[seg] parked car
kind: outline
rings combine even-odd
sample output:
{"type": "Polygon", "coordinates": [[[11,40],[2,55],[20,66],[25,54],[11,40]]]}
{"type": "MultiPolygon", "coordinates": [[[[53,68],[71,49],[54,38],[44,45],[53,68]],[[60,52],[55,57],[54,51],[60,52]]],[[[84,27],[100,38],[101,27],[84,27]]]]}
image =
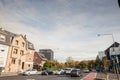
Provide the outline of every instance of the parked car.
{"type": "Polygon", "coordinates": [[[84,69],[83,72],[85,73],[89,73],[90,72],[89,69],[84,69]]]}
{"type": "Polygon", "coordinates": [[[41,75],[52,75],[53,73],[53,71],[51,70],[45,70],[43,71],[42,71],[41,75]]]}
{"type": "Polygon", "coordinates": [[[72,70],[72,68],[65,68],[64,71],[66,75],[70,75],[70,74],[72,70]]]}
{"type": "Polygon", "coordinates": [[[59,75],[64,74],[64,70],[62,69],[60,69],[54,72],[56,73],[54,74],[59,75]]]}
{"type": "Polygon", "coordinates": [[[78,77],[82,76],[82,71],[79,69],[74,69],[72,70],[70,75],[72,76],[70,77],[78,77]]]}
{"type": "Polygon", "coordinates": [[[99,72],[101,71],[100,67],[96,67],[96,71],[99,72]]]}
{"type": "Polygon", "coordinates": [[[29,69],[24,72],[20,74],[24,75],[32,75],[37,73],[37,70],[35,69],[29,69]]]}
{"type": "Polygon", "coordinates": [[[41,75],[47,75],[49,74],[45,71],[42,71],[41,75]]]}

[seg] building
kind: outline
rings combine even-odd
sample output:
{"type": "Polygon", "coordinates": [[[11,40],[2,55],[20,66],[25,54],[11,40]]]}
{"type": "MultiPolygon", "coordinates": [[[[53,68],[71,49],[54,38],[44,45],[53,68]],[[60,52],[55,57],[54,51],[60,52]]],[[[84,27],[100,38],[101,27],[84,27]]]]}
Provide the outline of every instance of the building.
{"type": "Polygon", "coordinates": [[[99,51],[98,54],[100,60],[103,61],[103,57],[105,57],[105,52],[103,51],[99,51]]]}
{"type": "Polygon", "coordinates": [[[33,68],[38,70],[38,71],[42,70],[44,65],[47,60],[44,55],[38,52],[35,52],[34,55],[34,67],[33,68]]]}
{"type": "Polygon", "coordinates": [[[0,29],[0,71],[5,72],[17,72],[24,71],[29,69],[33,69],[34,56],[34,52],[35,52],[34,46],[31,42],[27,40],[26,35],[24,36],[21,34],[17,35],[19,34],[15,34],[11,32],[4,30],[1,28],[0,29]]]}
{"type": "Polygon", "coordinates": [[[4,72],[7,60],[8,50],[9,52],[9,47],[11,42],[11,38],[5,31],[5,29],[4,31],[1,27],[0,30],[0,72],[4,72]]]}
{"type": "Polygon", "coordinates": [[[107,58],[107,60],[109,60],[111,64],[110,67],[110,69],[113,69],[114,66],[119,65],[120,67],[120,61],[119,63],[120,59],[120,44],[116,42],[115,41],[112,45],[105,50],[105,54],[107,58]],[[115,60],[117,56],[118,60],[117,58],[118,62],[117,64],[115,60]]]}
{"type": "Polygon", "coordinates": [[[41,49],[40,48],[39,53],[45,54],[43,55],[45,56],[47,60],[54,60],[54,52],[50,49],[41,49]]]}
{"type": "MultiPolygon", "coordinates": [[[[27,40],[26,41],[27,45],[26,43],[27,47],[25,48],[27,48],[26,55],[25,53],[26,58],[24,62],[22,62],[22,70],[24,70],[24,71],[29,69],[33,69],[34,58],[35,48],[34,50],[34,45],[30,42],[27,40]]],[[[26,39],[26,38],[25,37],[25,39],[26,39]]]]}
{"type": "Polygon", "coordinates": [[[7,61],[5,69],[5,72],[18,72],[25,71],[29,69],[33,69],[33,62],[35,49],[34,51],[34,45],[26,39],[26,36],[20,35],[16,35],[18,36],[14,36],[14,38],[12,40],[11,44],[9,48],[9,53],[8,54],[7,61]]]}
{"type": "Polygon", "coordinates": [[[23,64],[21,63],[25,62],[26,56],[25,56],[27,48],[26,50],[27,45],[26,47],[26,41],[22,35],[17,35],[16,37],[15,35],[11,43],[11,46],[9,47],[9,51],[7,59],[7,63],[5,68],[5,72],[17,72],[21,71],[21,68],[23,68],[23,64]]]}
{"type": "Polygon", "coordinates": [[[105,55],[106,55],[108,60],[110,60],[110,49],[113,48],[118,47],[120,44],[116,42],[114,43],[105,50],[105,55]]]}

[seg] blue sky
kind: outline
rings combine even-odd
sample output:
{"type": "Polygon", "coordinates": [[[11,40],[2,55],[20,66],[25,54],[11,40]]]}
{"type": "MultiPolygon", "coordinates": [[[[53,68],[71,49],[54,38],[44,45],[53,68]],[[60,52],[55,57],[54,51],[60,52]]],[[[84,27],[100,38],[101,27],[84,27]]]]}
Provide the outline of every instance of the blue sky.
{"type": "Polygon", "coordinates": [[[39,49],[50,48],[54,50],[55,59],[56,59],[61,62],[67,61],[66,60],[66,58],[70,56],[75,60],[79,60],[79,61],[83,60],[94,59],[98,53],[98,51],[102,51],[104,50],[112,44],[112,37],[110,36],[105,36],[97,37],[97,34],[100,33],[106,34],[109,33],[114,35],[115,41],[120,42],[120,8],[118,7],[117,0],[0,0],[0,26],[5,29],[12,32],[25,35],[26,34],[28,39],[33,43],[36,49],[37,52],[39,49]]]}

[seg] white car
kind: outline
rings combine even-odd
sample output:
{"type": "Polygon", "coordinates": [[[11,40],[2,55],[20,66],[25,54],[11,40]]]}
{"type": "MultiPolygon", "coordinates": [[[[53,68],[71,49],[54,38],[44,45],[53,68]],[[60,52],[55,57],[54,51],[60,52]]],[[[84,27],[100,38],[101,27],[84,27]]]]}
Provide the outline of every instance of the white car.
{"type": "Polygon", "coordinates": [[[56,73],[54,74],[59,75],[64,74],[64,70],[62,69],[60,69],[54,72],[56,73]]]}
{"type": "Polygon", "coordinates": [[[83,71],[84,73],[88,73],[91,72],[87,69],[84,69],[83,71]]]}
{"type": "Polygon", "coordinates": [[[30,75],[38,73],[37,72],[37,70],[35,69],[28,69],[30,70],[26,70],[26,71],[21,74],[23,75],[30,75]]]}
{"type": "Polygon", "coordinates": [[[65,69],[65,74],[68,75],[71,73],[72,69],[73,68],[65,68],[64,71],[65,69]]]}

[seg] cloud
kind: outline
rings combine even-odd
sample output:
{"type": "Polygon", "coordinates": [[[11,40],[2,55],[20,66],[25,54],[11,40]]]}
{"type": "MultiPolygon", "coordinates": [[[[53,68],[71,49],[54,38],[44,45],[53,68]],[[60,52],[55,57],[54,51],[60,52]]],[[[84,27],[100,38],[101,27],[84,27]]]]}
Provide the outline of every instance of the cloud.
{"type": "Polygon", "coordinates": [[[120,26],[119,28],[120,22],[119,24],[120,18],[119,11],[115,3],[115,1],[111,0],[112,1],[106,0],[101,1],[91,0],[92,1],[86,0],[78,0],[74,1],[70,0],[54,0],[50,1],[46,0],[42,1],[43,0],[36,0],[38,1],[31,0],[31,2],[28,0],[19,0],[21,1],[15,0],[4,0],[0,1],[0,24],[3,28],[7,30],[15,33],[27,35],[28,40],[34,43],[37,52],[40,49],[46,48],[50,48],[54,50],[55,59],[59,61],[63,61],[64,62],[68,56],[70,56],[74,58],[72,59],[78,60],[91,59],[95,59],[96,55],[97,55],[98,51],[102,51],[104,50],[112,44],[112,40],[111,36],[105,36],[97,37],[98,32],[99,33],[110,33],[114,35],[115,41],[116,41],[120,42],[120,26]]]}

